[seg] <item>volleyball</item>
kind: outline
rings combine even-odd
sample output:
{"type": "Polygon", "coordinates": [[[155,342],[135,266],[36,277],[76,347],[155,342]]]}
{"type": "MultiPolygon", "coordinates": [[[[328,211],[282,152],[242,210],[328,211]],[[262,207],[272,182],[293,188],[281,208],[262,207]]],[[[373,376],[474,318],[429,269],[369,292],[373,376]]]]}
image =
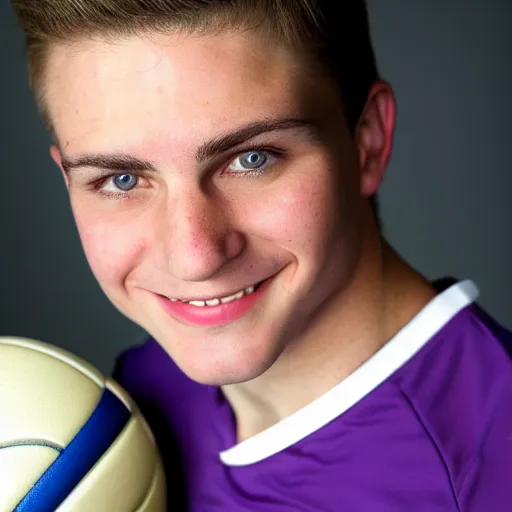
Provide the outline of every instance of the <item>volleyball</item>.
{"type": "Polygon", "coordinates": [[[166,508],[165,480],[162,463],[153,436],[141,414],[127,393],[114,381],[106,378],[90,364],[65,350],[40,342],[26,339],[0,337],[0,512],[163,512],[166,508]]]}

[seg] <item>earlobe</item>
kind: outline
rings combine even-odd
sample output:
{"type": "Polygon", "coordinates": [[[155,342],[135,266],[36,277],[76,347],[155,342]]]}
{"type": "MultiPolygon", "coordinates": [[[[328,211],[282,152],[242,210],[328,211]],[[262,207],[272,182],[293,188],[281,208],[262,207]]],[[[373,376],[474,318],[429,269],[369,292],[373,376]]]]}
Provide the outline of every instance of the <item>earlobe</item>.
{"type": "Polygon", "coordinates": [[[62,156],[57,146],[53,145],[50,149],[50,155],[61,171],[67,188],[69,188],[69,178],[65,170],[62,165],[62,156]]]}
{"type": "Polygon", "coordinates": [[[357,127],[355,135],[359,153],[361,176],[361,193],[366,197],[370,197],[376,194],[384,177],[385,173],[392,151],[396,117],[396,104],[394,95],[390,85],[382,81],[373,83],[368,96],[368,100],[357,127]]]}

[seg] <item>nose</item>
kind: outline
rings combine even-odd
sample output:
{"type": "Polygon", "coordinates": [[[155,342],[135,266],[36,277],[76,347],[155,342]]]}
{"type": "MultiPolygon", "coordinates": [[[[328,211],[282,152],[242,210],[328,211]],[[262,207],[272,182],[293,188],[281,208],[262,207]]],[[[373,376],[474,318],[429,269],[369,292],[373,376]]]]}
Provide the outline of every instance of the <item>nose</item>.
{"type": "Polygon", "coordinates": [[[178,279],[190,282],[199,282],[209,280],[220,271],[222,267],[242,253],[245,246],[245,239],[241,232],[237,230],[229,213],[229,209],[217,198],[211,197],[201,190],[195,190],[169,196],[165,208],[164,221],[157,220],[164,230],[160,233],[162,255],[162,260],[166,262],[169,273],[178,279]]]}

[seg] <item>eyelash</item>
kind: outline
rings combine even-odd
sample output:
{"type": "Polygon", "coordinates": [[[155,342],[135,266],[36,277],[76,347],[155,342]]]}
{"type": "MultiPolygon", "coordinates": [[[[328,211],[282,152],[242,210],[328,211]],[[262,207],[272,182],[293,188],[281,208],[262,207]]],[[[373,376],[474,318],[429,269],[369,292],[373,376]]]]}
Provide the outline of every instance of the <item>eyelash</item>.
{"type": "MultiPolygon", "coordinates": [[[[93,192],[97,193],[107,198],[122,200],[130,198],[137,188],[137,184],[131,191],[125,192],[121,191],[117,192],[107,192],[102,189],[107,183],[115,178],[125,175],[125,174],[134,176],[140,180],[142,176],[136,172],[119,172],[106,175],[99,179],[92,182],[91,184],[93,192]]],[[[230,166],[236,160],[244,156],[253,152],[259,152],[266,153],[277,160],[281,160],[288,151],[276,148],[265,145],[255,145],[242,150],[238,150],[235,155],[229,156],[229,162],[230,166]]],[[[273,163],[266,162],[265,164],[258,168],[247,170],[247,172],[240,171],[223,173],[231,177],[235,176],[240,177],[258,177],[264,174],[273,163]]]]}

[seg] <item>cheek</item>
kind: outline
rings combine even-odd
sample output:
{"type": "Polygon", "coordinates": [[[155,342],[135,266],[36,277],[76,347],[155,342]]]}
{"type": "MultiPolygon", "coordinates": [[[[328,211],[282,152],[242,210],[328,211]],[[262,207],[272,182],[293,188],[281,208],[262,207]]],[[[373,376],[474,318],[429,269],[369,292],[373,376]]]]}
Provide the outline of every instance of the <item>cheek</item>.
{"type": "Polygon", "coordinates": [[[79,233],[85,254],[92,271],[102,287],[116,287],[121,285],[127,275],[133,267],[140,252],[144,235],[144,228],[139,224],[133,223],[132,219],[121,219],[117,216],[97,215],[78,208],[74,208],[74,213],[79,233]]]}
{"type": "Polygon", "coordinates": [[[267,194],[263,194],[261,199],[253,207],[254,214],[250,215],[253,229],[262,236],[278,243],[294,253],[317,251],[324,240],[330,239],[338,216],[336,200],[333,193],[334,187],[330,174],[326,172],[307,176],[295,176],[291,179],[284,181],[276,188],[267,194]]]}

